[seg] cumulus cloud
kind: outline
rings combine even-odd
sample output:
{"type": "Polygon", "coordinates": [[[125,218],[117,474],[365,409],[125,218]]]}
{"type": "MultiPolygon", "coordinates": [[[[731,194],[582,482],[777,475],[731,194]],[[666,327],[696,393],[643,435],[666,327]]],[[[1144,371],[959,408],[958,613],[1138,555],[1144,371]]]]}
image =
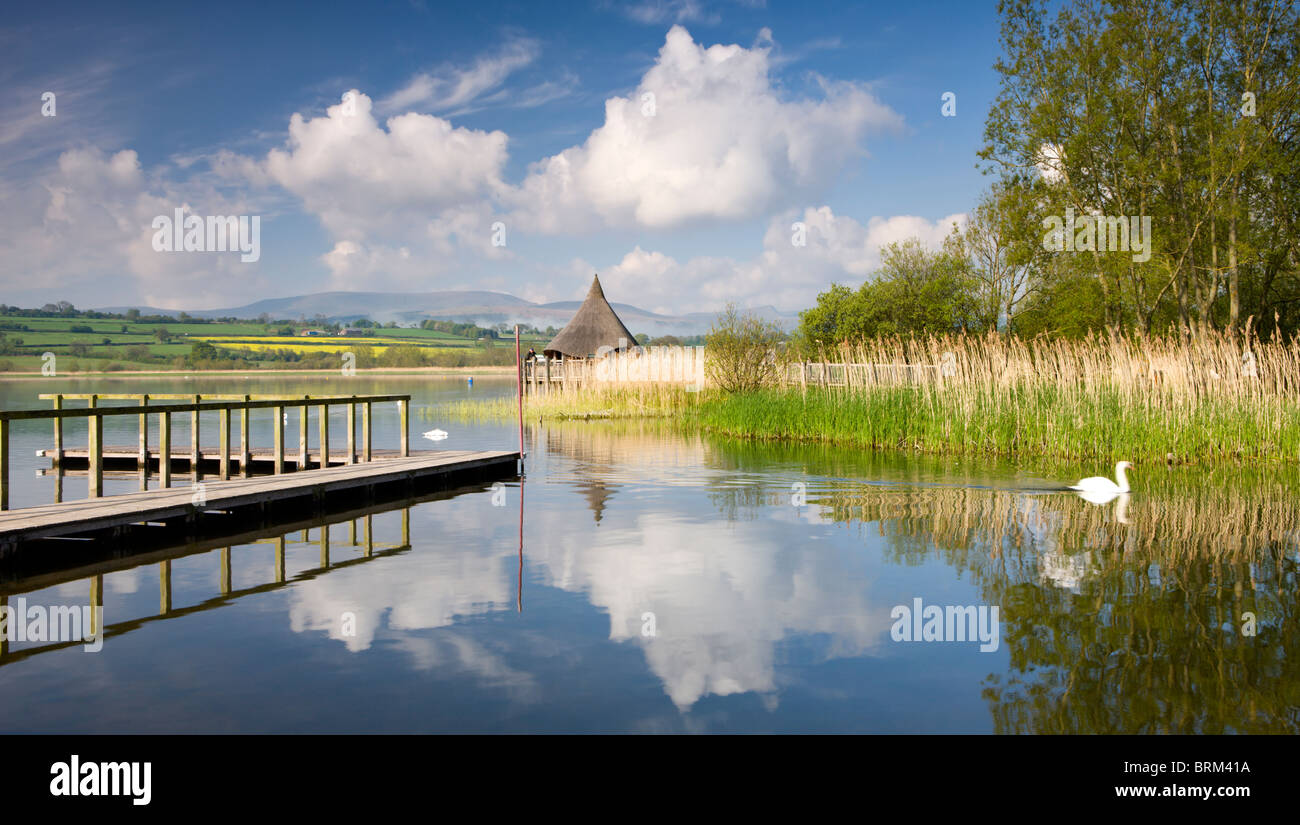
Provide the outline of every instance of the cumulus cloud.
{"type": "MultiPolygon", "coordinates": [[[[127,276],[143,303],[179,308],[240,303],[267,286],[258,264],[240,262],[238,253],[196,252],[183,253],[161,252],[154,249],[152,220],[159,215],[172,217],[176,208],[195,215],[260,215],[263,211],[240,194],[230,195],[215,188],[203,176],[191,176],[180,184],[169,180],[162,169],[145,170],[136,151],[125,149],[109,154],[95,148],[80,148],[60,153],[55,169],[38,181],[15,186],[0,186],[0,214],[5,230],[0,236],[0,255],[11,272],[40,273],[40,278],[14,287],[41,290],[57,288],[76,303],[80,295],[93,294],[104,280],[116,281],[127,276]]],[[[129,301],[137,296],[128,294],[121,297],[129,301]]]]}
{"type": "Polygon", "coordinates": [[[316,214],[336,237],[358,240],[369,234],[392,235],[412,230],[422,231],[425,217],[491,196],[502,188],[501,171],[507,157],[507,136],[501,131],[488,132],[453,126],[449,121],[427,114],[409,113],[389,118],[383,126],[375,120],[369,96],[353,90],[340,103],[328,108],[326,116],[307,119],[297,112],[290,118],[288,148],[271,150],[264,163],[269,178],[302,199],[305,208],[316,214]]]}
{"type": "Polygon", "coordinates": [[[608,294],[636,295],[639,305],[664,313],[675,313],[686,307],[715,309],[732,300],[740,305],[809,306],[832,281],[855,284],[864,281],[879,267],[881,247],[913,237],[936,250],[955,225],[964,226],[967,216],[960,212],[933,221],[917,216],[874,217],[863,224],[850,217],[835,215],[829,206],[778,215],[769,224],[763,238],[763,252],[748,260],[706,256],[680,262],[665,253],[635,247],[616,263],[599,270],[608,294]],[[802,245],[795,244],[795,223],[800,224],[802,245]]]}
{"type": "Polygon", "coordinates": [[[583,231],[604,225],[663,228],[698,219],[744,220],[783,207],[826,186],[854,159],[862,154],[861,139],[872,130],[899,127],[902,119],[859,84],[822,82],[820,99],[784,100],[770,78],[769,46],[699,45],[681,25],[671,28],[657,60],[631,95],[606,100],[604,122],[585,142],[535,164],[518,191],[512,193],[520,222],[526,227],[547,232],[583,231]]]}

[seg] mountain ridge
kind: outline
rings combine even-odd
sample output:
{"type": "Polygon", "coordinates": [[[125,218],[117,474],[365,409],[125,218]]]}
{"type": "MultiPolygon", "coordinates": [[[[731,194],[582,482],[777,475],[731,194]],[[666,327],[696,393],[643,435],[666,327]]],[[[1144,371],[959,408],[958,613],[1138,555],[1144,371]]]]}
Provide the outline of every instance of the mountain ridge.
{"type": "MultiPolygon", "coordinates": [[[[309,320],[319,316],[328,321],[347,323],[364,317],[377,322],[417,323],[426,319],[476,323],[482,326],[521,323],[543,329],[549,326],[563,327],[581,304],[579,300],[536,303],[508,293],[483,290],[443,290],[424,292],[331,291],[265,299],[230,308],[199,310],[170,310],[138,304],[103,307],[97,311],[120,313],[136,308],[143,314],[177,315],[182,312],[197,318],[233,317],[252,320],[266,314],[273,320],[309,320]]],[[[704,312],[666,315],[619,302],[610,303],[626,325],[638,334],[663,335],[694,335],[706,332],[716,313],[704,312]]],[[[797,313],[783,312],[769,305],[747,310],[791,330],[798,322],[797,313]]]]}

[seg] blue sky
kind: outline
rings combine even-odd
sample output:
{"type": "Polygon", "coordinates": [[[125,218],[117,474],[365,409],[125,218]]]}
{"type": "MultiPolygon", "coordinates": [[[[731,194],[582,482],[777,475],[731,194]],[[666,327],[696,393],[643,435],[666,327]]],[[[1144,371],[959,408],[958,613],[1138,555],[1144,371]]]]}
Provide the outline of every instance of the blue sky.
{"type": "Polygon", "coordinates": [[[30,4],[8,9],[0,33],[0,288],[0,301],[27,306],[66,298],[81,307],[141,303],[180,309],[238,306],[258,299],[326,290],[492,289],[539,301],[579,298],[597,270],[611,298],[667,312],[713,310],[727,301],[799,310],[832,282],[859,283],[877,266],[880,245],[914,235],[933,245],[971,208],[988,181],[975,167],[985,111],[996,90],[997,16],[993,2],[869,3],[639,2],[442,4],[428,1],[382,3],[232,3],[30,4]],[[159,252],[150,221],[179,207],[194,215],[260,215],[259,260],[243,263],[236,252],[159,252]],[[957,116],[940,116],[943,92],[957,94],[957,116]],[[46,91],[56,93],[54,117],[41,112],[46,91]],[[792,244],[794,222],[804,225],[807,245],[792,244]]]}

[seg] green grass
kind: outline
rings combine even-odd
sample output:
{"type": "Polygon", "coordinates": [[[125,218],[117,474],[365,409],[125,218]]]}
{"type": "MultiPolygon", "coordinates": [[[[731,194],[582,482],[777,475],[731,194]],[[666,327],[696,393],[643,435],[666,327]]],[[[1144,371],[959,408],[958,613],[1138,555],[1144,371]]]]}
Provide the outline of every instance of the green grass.
{"type": "Polygon", "coordinates": [[[1084,397],[1048,389],[992,394],[922,393],[913,388],[897,387],[852,394],[821,391],[766,391],[728,396],[709,395],[687,412],[689,419],[709,432],[765,440],[788,439],[958,455],[992,455],[1151,461],[1213,461],[1229,459],[1265,459],[1295,461],[1300,458],[1300,407],[1280,404],[1273,410],[1260,411],[1258,400],[1208,399],[1194,406],[1175,403],[1131,404],[1117,392],[1084,397]]]}
{"type": "MultiPolygon", "coordinates": [[[[732,394],[662,388],[575,392],[527,397],[524,414],[527,419],[654,418],[669,419],[684,427],[736,438],[769,441],[813,442],[944,455],[1060,459],[1128,460],[1145,462],[1300,461],[1300,406],[1280,399],[1208,398],[1192,404],[1168,394],[1140,405],[1119,391],[1084,395],[1042,385],[980,392],[969,388],[925,391],[915,387],[884,387],[853,393],[822,389],[765,390],[732,394]]],[[[442,414],[464,418],[511,419],[517,414],[514,398],[483,402],[459,402],[442,408],[442,414]]]]}

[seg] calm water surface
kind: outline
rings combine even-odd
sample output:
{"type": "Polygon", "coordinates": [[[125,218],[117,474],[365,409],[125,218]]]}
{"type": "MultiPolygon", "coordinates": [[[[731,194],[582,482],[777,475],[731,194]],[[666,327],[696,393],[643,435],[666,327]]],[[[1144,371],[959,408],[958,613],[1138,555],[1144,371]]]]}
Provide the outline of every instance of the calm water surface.
{"type": "MultiPolygon", "coordinates": [[[[1295,660],[1300,511],[1295,468],[1201,472],[1138,467],[1132,499],[1096,506],[1057,489],[1061,481],[1108,471],[1098,465],[1039,468],[878,455],[829,448],[751,445],[678,432],[665,424],[602,422],[536,425],[527,427],[527,477],[494,491],[489,485],[284,535],[280,573],[275,537],[223,550],[177,551],[170,563],[170,606],[161,603],[162,565],[153,562],[103,576],[106,635],[102,650],[14,641],[0,658],[0,731],[285,732],[447,731],[1296,732],[1300,727],[1300,669],[1295,660]],[[967,641],[895,642],[891,610],[923,605],[999,607],[998,649],[967,641]]],[[[38,407],[37,392],[411,393],[415,434],[438,426],[452,435],[435,445],[414,437],[415,448],[515,449],[515,424],[448,420],[439,403],[512,393],[507,379],[399,378],[0,381],[0,407],[38,407]]],[[[49,503],[55,488],[34,450],[50,446],[50,423],[14,423],[13,507],[49,503]]],[[[33,588],[10,573],[0,576],[0,591],[29,605],[86,604],[90,579],[33,588]]],[[[397,447],[397,412],[377,409],[376,447],[397,447]]],[[[134,443],[134,417],[106,422],[106,443],[134,443]]],[[[109,479],[108,494],[138,489],[134,476],[109,479]]],[[[270,417],[255,417],[255,443],[270,443],[270,417]]],[[[64,498],[85,496],[85,477],[69,477],[64,498]]],[[[68,443],[84,443],[84,430],[73,424],[68,443]]],[[[174,439],[189,443],[182,419],[174,439]]]]}

